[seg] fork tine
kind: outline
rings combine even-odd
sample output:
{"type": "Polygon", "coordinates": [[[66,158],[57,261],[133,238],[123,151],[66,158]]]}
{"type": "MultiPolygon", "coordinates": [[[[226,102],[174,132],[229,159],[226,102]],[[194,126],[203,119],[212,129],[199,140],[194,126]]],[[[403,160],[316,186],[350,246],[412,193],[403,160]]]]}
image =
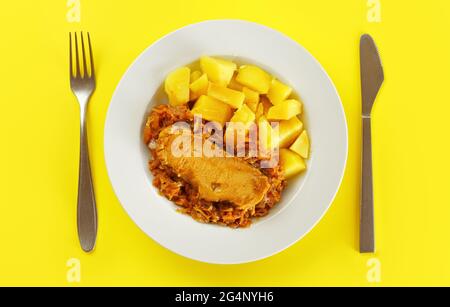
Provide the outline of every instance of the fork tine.
{"type": "Polygon", "coordinates": [[[79,58],[78,41],[77,34],[75,31],[75,43],[76,61],[76,77],[81,77],[80,64],[79,58]]]}
{"type": "Polygon", "coordinates": [[[73,75],[73,66],[72,61],[73,63],[72,52],[72,35],[70,31],[69,34],[69,61],[70,77],[74,76],[73,75]]]}
{"type": "Polygon", "coordinates": [[[87,68],[86,56],[85,52],[84,37],[82,30],[81,32],[81,39],[83,63],[83,72],[84,72],[83,76],[85,77],[89,77],[88,71],[87,68]]]}
{"type": "Polygon", "coordinates": [[[94,68],[93,53],[91,45],[90,34],[91,33],[87,32],[88,42],[89,48],[90,62],[91,76],[92,78],[95,77],[94,68]]]}

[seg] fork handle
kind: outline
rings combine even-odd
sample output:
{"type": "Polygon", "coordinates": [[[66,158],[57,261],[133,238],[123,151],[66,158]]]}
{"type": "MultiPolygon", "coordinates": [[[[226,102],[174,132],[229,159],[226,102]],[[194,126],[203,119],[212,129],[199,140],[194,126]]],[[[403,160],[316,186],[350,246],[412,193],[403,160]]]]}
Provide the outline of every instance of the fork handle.
{"type": "Polygon", "coordinates": [[[360,225],[360,253],[374,253],[375,251],[374,217],[373,188],[372,163],[372,153],[371,130],[371,121],[370,117],[362,119],[363,136],[362,149],[362,179],[360,225]]]}
{"type": "Polygon", "coordinates": [[[94,192],[93,188],[89,157],[87,133],[85,120],[83,119],[81,126],[80,141],[80,150],[79,173],[78,191],[77,212],[77,218],[78,234],[81,247],[86,252],[90,252],[94,250],[97,234],[97,212],[94,192]]]}

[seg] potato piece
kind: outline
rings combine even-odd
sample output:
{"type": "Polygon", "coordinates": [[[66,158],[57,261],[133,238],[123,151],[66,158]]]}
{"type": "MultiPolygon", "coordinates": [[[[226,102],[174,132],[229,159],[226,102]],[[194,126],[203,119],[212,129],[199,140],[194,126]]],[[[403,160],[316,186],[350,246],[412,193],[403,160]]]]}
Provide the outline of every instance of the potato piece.
{"type": "Polygon", "coordinates": [[[309,157],[310,145],[309,139],[308,135],[306,131],[303,131],[301,134],[291,146],[290,149],[298,154],[303,158],[307,159],[309,157]]]}
{"type": "Polygon", "coordinates": [[[261,94],[267,94],[270,88],[272,80],[271,76],[259,67],[251,65],[244,65],[239,68],[238,74],[236,78],[236,81],[245,86],[261,94]]]}
{"type": "Polygon", "coordinates": [[[203,119],[220,123],[222,126],[231,118],[232,114],[232,110],[230,106],[218,100],[208,96],[203,95],[197,100],[191,112],[195,115],[201,115],[203,119]]]}
{"type": "MultiPolygon", "coordinates": [[[[239,137],[245,137],[248,133],[250,126],[254,123],[255,119],[255,115],[246,104],[243,104],[234,114],[231,119],[227,128],[225,136],[225,140],[230,141],[229,138],[234,138],[235,145],[239,137]]],[[[245,142],[245,138],[241,141],[245,142]]]]}
{"type": "Polygon", "coordinates": [[[230,61],[205,56],[200,59],[200,65],[203,72],[207,74],[209,81],[219,84],[223,86],[227,86],[232,78],[234,73],[237,68],[236,64],[230,61]]]}
{"type": "Polygon", "coordinates": [[[257,119],[258,121],[261,116],[264,116],[264,107],[263,103],[258,103],[257,108],[255,113],[256,119],[256,121],[257,119]]]}
{"type": "Polygon", "coordinates": [[[296,116],[286,121],[280,121],[279,126],[279,141],[278,146],[281,148],[288,148],[296,139],[299,136],[303,129],[303,124],[296,116]]]}
{"type": "Polygon", "coordinates": [[[207,94],[211,97],[219,100],[227,104],[236,109],[240,108],[243,104],[245,99],[245,95],[241,92],[237,91],[218,85],[214,83],[210,83],[208,89],[207,94]]]}
{"type": "Polygon", "coordinates": [[[271,86],[268,93],[267,92],[267,97],[270,99],[271,103],[275,105],[281,102],[286,100],[291,94],[292,92],[292,88],[286,85],[275,79],[272,82],[271,86]]]}
{"type": "Polygon", "coordinates": [[[267,117],[268,119],[279,120],[288,120],[295,116],[301,114],[302,110],[302,105],[298,100],[290,99],[291,100],[286,100],[277,104],[277,105],[272,106],[268,111],[267,117]]]}
{"type": "Polygon", "coordinates": [[[189,100],[190,69],[187,67],[182,67],[170,73],[167,77],[165,81],[165,91],[169,98],[169,103],[174,106],[186,104],[189,100]]]}
{"type": "Polygon", "coordinates": [[[276,145],[278,141],[277,142],[277,137],[275,134],[271,125],[265,116],[261,116],[258,121],[258,134],[260,147],[260,151],[263,151],[263,157],[264,155],[264,151],[269,151],[273,149],[276,145]]]}
{"type": "Polygon", "coordinates": [[[283,170],[284,175],[287,179],[292,177],[302,172],[306,169],[306,165],[302,157],[300,156],[296,153],[288,149],[280,149],[280,164],[283,170]]]}
{"type": "Polygon", "coordinates": [[[244,101],[250,108],[255,113],[259,102],[259,93],[252,90],[246,87],[243,87],[242,91],[245,96],[245,101],[244,101]]]}
{"type": "MultiPolygon", "coordinates": [[[[193,101],[197,99],[201,96],[207,94],[207,92],[209,84],[208,79],[206,74],[202,74],[201,76],[191,83],[190,88],[190,101],[193,101]]],[[[191,80],[192,78],[192,73],[191,75],[191,80]]]]}
{"type": "Polygon", "coordinates": [[[242,91],[244,86],[236,81],[236,78],[237,74],[235,73],[230,82],[228,85],[228,88],[239,91],[242,91]]]}
{"type": "Polygon", "coordinates": [[[191,75],[190,80],[191,84],[200,78],[203,74],[201,71],[196,70],[196,71],[191,72],[191,75]]]}
{"type": "Polygon", "coordinates": [[[252,123],[254,123],[256,117],[255,116],[254,112],[245,104],[243,104],[234,114],[231,119],[230,122],[239,122],[244,124],[247,129],[252,123]]]}

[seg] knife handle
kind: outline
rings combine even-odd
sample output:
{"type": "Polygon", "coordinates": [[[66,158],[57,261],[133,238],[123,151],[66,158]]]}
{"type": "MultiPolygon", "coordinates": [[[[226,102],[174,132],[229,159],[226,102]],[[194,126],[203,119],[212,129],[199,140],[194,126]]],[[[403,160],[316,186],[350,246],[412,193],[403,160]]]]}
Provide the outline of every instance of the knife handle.
{"type": "Polygon", "coordinates": [[[362,144],[362,172],[361,201],[360,224],[360,253],[374,253],[375,251],[374,216],[373,191],[372,162],[372,153],[371,130],[371,121],[370,117],[364,117],[362,120],[363,137],[362,144]]]}

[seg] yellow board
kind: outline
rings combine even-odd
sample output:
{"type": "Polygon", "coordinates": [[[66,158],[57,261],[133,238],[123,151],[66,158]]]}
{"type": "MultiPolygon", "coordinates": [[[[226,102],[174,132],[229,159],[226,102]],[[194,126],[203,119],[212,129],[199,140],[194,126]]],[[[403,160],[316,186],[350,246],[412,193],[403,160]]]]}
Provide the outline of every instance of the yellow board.
{"type": "Polygon", "coordinates": [[[450,2],[445,0],[419,1],[356,0],[350,1],[312,1],[306,0],[276,1],[210,1],[139,1],[74,0],[66,1],[3,1],[0,12],[1,43],[0,110],[0,285],[162,285],[273,285],[450,285],[450,151],[449,138],[450,38],[450,2]],[[301,241],[280,254],[252,264],[221,266],[199,263],[174,254],[158,245],[137,228],[121,207],[108,180],[103,153],[103,128],[109,101],[120,78],[132,61],[148,46],[164,35],[183,26],[205,20],[224,18],[244,19],[267,25],[289,36],[304,46],[319,60],[335,83],[343,102],[348,122],[350,144],[347,170],[340,190],[330,210],[316,228],[301,241]],[[97,91],[92,98],[88,118],[95,185],[99,215],[98,246],[93,254],[87,256],[79,248],[76,232],[77,165],[79,124],[77,103],[68,86],[68,31],[89,30],[92,35],[98,75],[97,91]],[[376,207],[376,233],[378,250],[375,255],[359,255],[358,250],[358,221],[361,120],[358,38],[365,32],[372,34],[377,43],[384,63],[386,79],[373,110],[374,188],[376,207]]]}

